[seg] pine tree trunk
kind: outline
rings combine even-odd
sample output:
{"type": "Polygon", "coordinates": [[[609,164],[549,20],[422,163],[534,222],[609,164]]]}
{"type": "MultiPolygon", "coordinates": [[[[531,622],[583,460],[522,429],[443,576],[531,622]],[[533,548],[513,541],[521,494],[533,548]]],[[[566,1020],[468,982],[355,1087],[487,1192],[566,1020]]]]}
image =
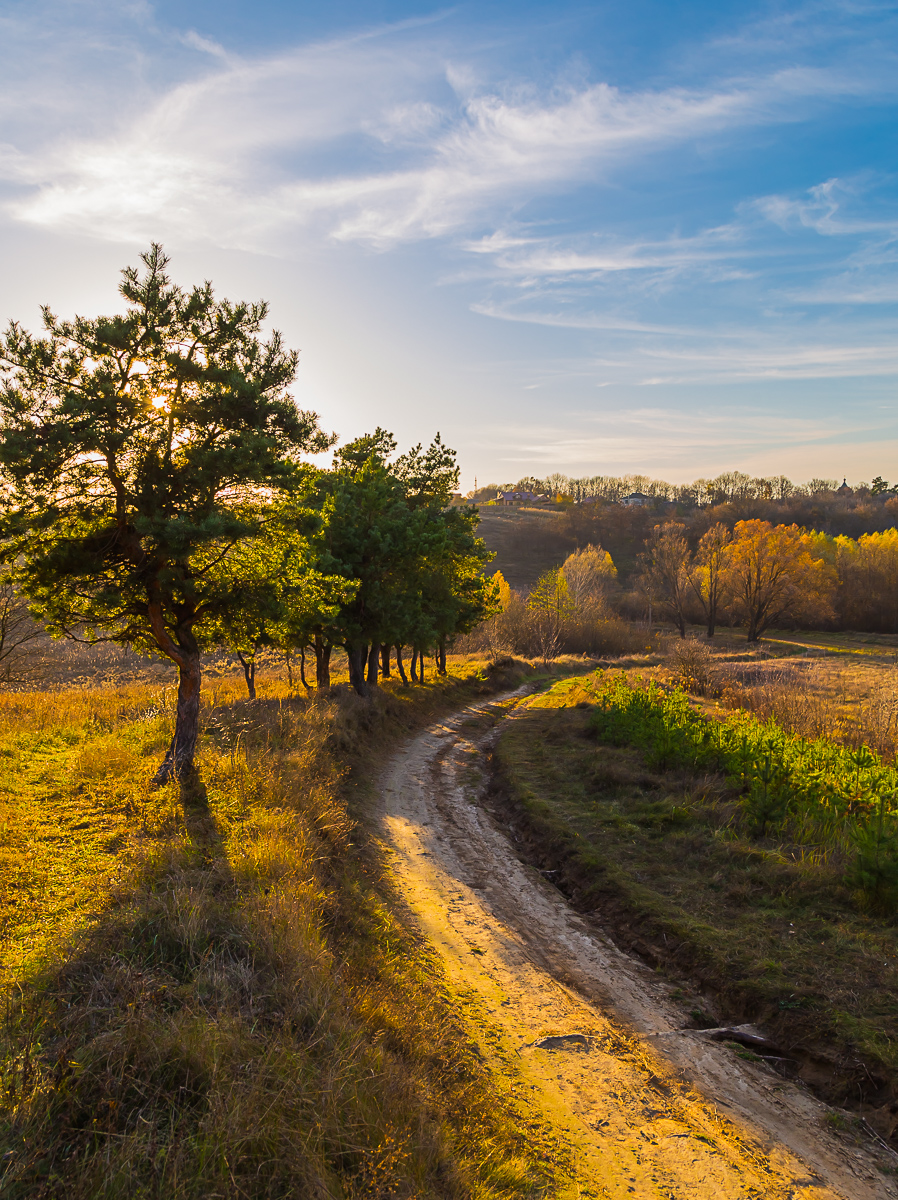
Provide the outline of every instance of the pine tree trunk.
{"type": "Polygon", "coordinates": [[[238,652],[237,656],[242,666],[248,690],[249,699],[254,701],[256,697],[255,680],[255,660],[253,655],[246,659],[242,653],[238,652]]]}
{"type": "Polygon", "coordinates": [[[395,647],[397,669],[399,673],[402,682],[404,686],[408,686],[408,678],[406,674],[402,658],[402,644],[396,644],[395,647]]]}
{"type": "Polygon", "coordinates": [[[417,647],[413,644],[412,649],[412,654],[410,664],[410,672],[412,683],[418,683],[417,672],[417,667],[418,651],[417,647]]]}
{"type": "Polygon", "coordinates": [[[447,675],[446,656],[446,635],[441,635],[439,643],[437,661],[439,674],[443,676],[447,675]]]}
{"type": "Polygon", "coordinates": [[[316,633],[314,641],[314,648],[316,659],[316,684],[319,689],[330,687],[330,661],[332,646],[324,643],[322,635],[316,633]]]}
{"type": "Polygon", "coordinates": [[[390,644],[386,643],[381,646],[381,675],[385,678],[390,678],[391,674],[390,664],[391,652],[391,648],[390,644]]]}
{"type": "Polygon", "coordinates": [[[173,779],[179,779],[192,773],[198,733],[198,724],[201,677],[200,655],[197,648],[182,652],[182,660],[179,666],[179,682],[175,731],[166,756],[153,781],[153,787],[159,787],[173,779]]]}
{"type": "Polygon", "coordinates": [[[367,645],[353,645],[346,643],[346,648],[349,670],[350,684],[359,695],[367,698],[370,694],[365,679],[365,669],[367,658],[367,645]]]}
{"type": "Polygon", "coordinates": [[[292,655],[290,651],[285,652],[285,659],[288,675],[288,688],[292,693],[293,686],[292,655]]]}
{"type": "Polygon", "coordinates": [[[380,644],[376,642],[372,642],[368,655],[367,662],[367,685],[374,687],[378,686],[380,651],[380,644]]]}
{"type": "Polygon", "coordinates": [[[310,690],[310,685],[307,681],[305,673],[306,662],[305,659],[305,647],[300,647],[300,675],[302,684],[306,690],[310,690]]]}

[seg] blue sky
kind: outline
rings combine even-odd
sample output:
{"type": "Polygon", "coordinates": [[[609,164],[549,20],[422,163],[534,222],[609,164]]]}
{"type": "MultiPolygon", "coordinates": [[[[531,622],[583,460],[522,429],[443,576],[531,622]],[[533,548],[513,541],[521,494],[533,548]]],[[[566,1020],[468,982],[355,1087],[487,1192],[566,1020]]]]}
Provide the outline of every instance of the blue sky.
{"type": "Polygon", "coordinates": [[[222,295],[270,300],[272,321],[302,353],[296,397],[345,439],[384,424],[406,444],[440,432],[460,453],[464,486],[534,474],[652,474],[679,481],[735,468],[761,474],[898,478],[898,112],[898,3],[824,3],[478,3],[439,8],[421,3],[180,1],[31,0],[0,4],[0,316],[36,326],[41,301],[62,313],[112,310],[118,271],[152,240],[163,240],[180,282],[211,278],[222,295]]]}

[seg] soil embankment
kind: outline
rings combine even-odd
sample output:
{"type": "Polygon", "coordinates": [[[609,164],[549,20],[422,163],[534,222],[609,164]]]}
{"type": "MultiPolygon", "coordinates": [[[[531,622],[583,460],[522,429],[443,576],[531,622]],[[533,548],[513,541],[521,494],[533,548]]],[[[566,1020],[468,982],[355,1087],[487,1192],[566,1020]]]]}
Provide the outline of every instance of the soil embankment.
{"type": "Polygon", "coordinates": [[[574,912],[546,879],[518,859],[508,834],[475,802],[483,781],[480,766],[492,723],[505,712],[501,700],[472,707],[416,737],[394,759],[383,781],[383,819],[396,879],[424,936],[438,953],[478,1041],[524,1119],[551,1131],[567,1149],[571,1165],[570,1197],[741,1197],[881,1200],[896,1195],[895,1181],[878,1167],[895,1167],[894,1157],[874,1146],[850,1145],[831,1130],[827,1107],[762,1064],[743,1060],[701,1030],[689,1029],[663,981],[574,912]]]}

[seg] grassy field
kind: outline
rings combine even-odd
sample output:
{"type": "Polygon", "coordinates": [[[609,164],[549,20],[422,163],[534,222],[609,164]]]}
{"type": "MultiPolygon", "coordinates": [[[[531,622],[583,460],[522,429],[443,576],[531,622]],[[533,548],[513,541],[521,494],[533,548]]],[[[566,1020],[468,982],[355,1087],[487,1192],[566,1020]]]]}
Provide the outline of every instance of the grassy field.
{"type": "Polygon", "coordinates": [[[0,696],[0,754],[5,766],[0,804],[0,934],[4,995],[0,1137],[0,1194],[11,1198],[224,1197],[519,1197],[543,1195],[554,1175],[551,1154],[530,1129],[524,1132],[487,1073],[433,962],[395,917],[376,845],[360,822],[376,771],[394,741],[447,709],[520,677],[521,667],[490,675],[482,663],[454,663],[450,678],[405,690],[389,685],[368,705],[343,688],[297,698],[278,677],[262,678],[258,702],[245,703],[242,679],[222,676],[208,690],[199,758],[201,783],[183,795],[173,785],[152,793],[148,784],[170,735],[172,694],[157,683],[0,696]]]}
{"type": "MultiPolygon", "coordinates": [[[[898,1049],[898,935],[893,916],[866,902],[846,880],[846,844],[817,848],[746,819],[746,800],[728,778],[705,765],[696,770],[658,766],[658,758],[630,746],[604,744],[595,722],[595,678],[566,681],[524,703],[497,743],[493,804],[528,830],[530,856],[585,912],[593,914],[618,942],[637,951],[669,976],[691,1019],[700,1025],[759,1020],[780,1042],[801,1076],[832,1100],[857,1107],[885,1138],[896,1130],[898,1049]]],[[[662,662],[647,662],[628,677],[664,672],[662,662]]]]}

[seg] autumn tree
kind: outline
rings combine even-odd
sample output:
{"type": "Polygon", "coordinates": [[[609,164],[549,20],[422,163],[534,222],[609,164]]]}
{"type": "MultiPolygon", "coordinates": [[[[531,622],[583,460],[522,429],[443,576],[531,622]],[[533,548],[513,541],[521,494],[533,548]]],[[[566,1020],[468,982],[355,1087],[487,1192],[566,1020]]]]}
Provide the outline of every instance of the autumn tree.
{"type": "Polygon", "coordinates": [[[610,554],[599,546],[591,544],[574,552],[566,558],[561,568],[565,578],[572,601],[581,608],[589,606],[603,607],[609,595],[617,583],[617,571],[610,554]]]}
{"type": "Polygon", "coordinates": [[[707,638],[713,638],[720,611],[726,601],[728,577],[724,570],[727,552],[731,537],[729,529],[723,523],[717,523],[707,530],[700,540],[694,562],[688,575],[689,583],[703,610],[707,626],[707,638]]]}
{"type": "Polygon", "coordinates": [[[561,569],[554,569],[545,573],[539,578],[528,599],[527,605],[532,615],[541,654],[546,665],[558,655],[565,623],[576,611],[576,606],[571,597],[565,576],[561,569]]]}
{"type": "Polygon", "coordinates": [[[34,336],[13,322],[1,342],[0,466],[6,490],[2,524],[6,561],[33,609],[55,634],[127,644],[166,656],[177,666],[179,677],[176,724],[171,744],[154,781],[159,784],[192,769],[198,730],[203,626],[218,616],[258,602],[258,580],[247,586],[227,569],[238,548],[262,536],[276,499],[294,490],[305,473],[299,456],[326,448],[334,440],[322,433],[314,413],[300,411],[288,392],[298,361],[276,332],[262,340],[267,306],[217,300],[208,282],[186,291],[170,282],[162,248],[155,244],[142,258],[144,271],[126,268],[120,288],[127,310],[111,317],[61,319],[43,308],[44,336],[34,336]]]}
{"type": "Polygon", "coordinates": [[[839,609],[842,622],[849,628],[873,630],[890,633],[898,632],[898,531],[893,529],[880,533],[865,534],[856,540],[845,537],[833,538],[833,547],[839,580],[839,609]]]}
{"type": "Polygon", "coordinates": [[[823,559],[813,554],[814,539],[796,526],[775,525],[756,519],[737,523],[732,540],[725,548],[720,582],[731,593],[734,612],[746,624],[748,641],[757,641],[766,630],[785,618],[812,618],[818,620],[833,616],[832,598],[836,583],[835,571],[823,559]]]}
{"type": "Polygon", "coordinates": [[[683,639],[686,635],[687,613],[689,598],[690,551],[685,535],[685,526],[672,522],[656,525],[646,544],[646,548],[640,559],[642,566],[641,572],[644,589],[659,601],[675,624],[683,639]]]}

